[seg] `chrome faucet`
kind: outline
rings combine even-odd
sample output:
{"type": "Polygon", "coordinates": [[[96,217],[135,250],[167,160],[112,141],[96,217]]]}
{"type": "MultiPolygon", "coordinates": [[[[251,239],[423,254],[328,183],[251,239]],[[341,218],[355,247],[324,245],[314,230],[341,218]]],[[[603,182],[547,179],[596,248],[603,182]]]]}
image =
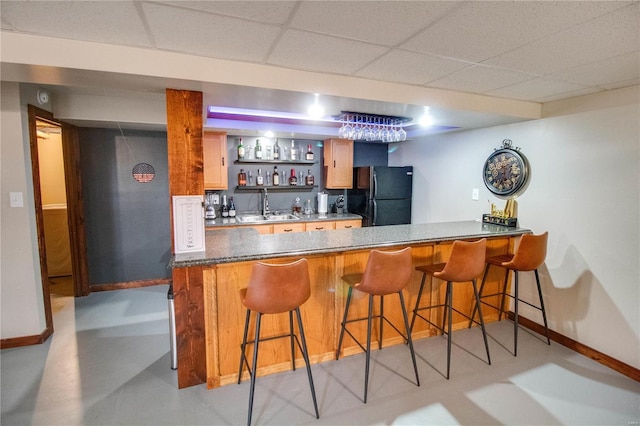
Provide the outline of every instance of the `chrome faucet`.
{"type": "Polygon", "coordinates": [[[270,213],[268,197],[268,193],[267,188],[263,188],[264,192],[264,195],[262,205],[262,214],[265,216],[269,214],[270,213]]]}

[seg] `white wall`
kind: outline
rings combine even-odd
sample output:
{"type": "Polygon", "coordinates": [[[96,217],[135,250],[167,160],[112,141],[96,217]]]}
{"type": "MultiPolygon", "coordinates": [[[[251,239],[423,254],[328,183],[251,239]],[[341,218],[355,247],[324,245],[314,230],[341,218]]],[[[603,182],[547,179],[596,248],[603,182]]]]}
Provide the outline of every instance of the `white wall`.
{"type": "MultiPolygon", "coordinates": [[[[488,200],[502,207],[505,202],[493,196],[483,185],[482,168],[487,156],[507,138],[520,148],[531,164],[532,174],[528,188],[518,199],[520,225],[538,233],[549,231],[548,255],[540,276],[552,330],[640,369],[640,252],[639,245],[640,143],[638,91],[637,87],[599,95],[592,95],[572,100],[572,105],[553,105],[554,117],[515,124],[431,137],[402,144],[389,158],[392,165],[411,164],[415,166],[413,221],[417,223],[478,219],[488,210],[488,200]],[[480,188],[480,201],[471,201],[472,188],[480,188]],[[620,102],[610,102],[613,95],[620,102]]],[[[521,294],[536,301],[533,274],[522,274],[521,294]]],[[[540,314],[524,306],[521,313],[542,324],[540,314]]]]}
{"type": "MultiPolygon", "coordinates": [[[[1,204],[0,213],[0,333],[1,339],[38,335],[43,332],[46,326],[35,224],[35,219],[28,136],[26,107],[21,101],[21,92],[18,84],[2,82],[1,87],[0,128],[1,128],[0,151],[1,204]],[[21,208],[9,208],[9,192],[22,192],[25,206],[21,208]]],[[[35,95],[31,103],[35,104],[35,95]]],[[[31,92],[25,96],[36,94],[31,92]]]]}

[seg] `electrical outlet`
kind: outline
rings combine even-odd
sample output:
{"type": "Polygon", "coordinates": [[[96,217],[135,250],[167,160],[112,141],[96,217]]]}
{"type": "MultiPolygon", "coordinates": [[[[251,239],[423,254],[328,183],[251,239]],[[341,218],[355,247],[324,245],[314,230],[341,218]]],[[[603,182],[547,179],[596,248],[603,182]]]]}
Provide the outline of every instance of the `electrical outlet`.
{"type": "Polygon", "coordinates": [[[478,188],[474,188],[472,191],[472,200],[478,201],[479,199],[479,190],[478,188]]]}
{"type": "Polygon", "coordinates": [[[10,207],[19,208],[24,207],[23,198],[23,193],[21,192],[10,192],[10,207]]]}
{"type": "Polygon", "coordinates": [[[219,194],[213,194],[213,203],[216,204],[220,204],[220,201],[219,194]]]}

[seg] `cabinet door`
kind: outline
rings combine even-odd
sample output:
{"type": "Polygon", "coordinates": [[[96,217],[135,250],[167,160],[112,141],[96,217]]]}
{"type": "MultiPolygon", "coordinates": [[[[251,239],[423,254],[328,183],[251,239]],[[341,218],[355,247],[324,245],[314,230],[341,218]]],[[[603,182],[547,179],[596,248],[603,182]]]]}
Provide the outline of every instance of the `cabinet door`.
{"type": "Polygon", "coordinates": [[[329,139],[324,141],[324,159],[325,181],[325,187],[329,189],[339,189],[352,188],[353,178],[353,141],[345,139],[329,139]]]}
{"type": "Polygon", "coordinates": [[[323,221],[321,222],[307,222],[305,225],[305,230],[308,231],[332,230],[336,228],[336,223],[333,221],[323,221]]]}
{"type": "Polygon", "coordinates": [[[205,189],[216,190],[224,190],[228,189],[227,162],[227,140],[226,133],[216,132],[204,132],[203,137],[203,146],[204,154],[203,158],[204,174],[204,185],[205,189]]]}
{"type": "Polygon", "coordinates": [[[281,224],[273,224],[273,232],[274,234],[278,233],[305,232],[305,223],[283,223],[281,224]]]}
{"type": "Polygon", "coordinates": [[[344,220],[336,221],[336,225],[335,229],[343,229],[360,228],[361,226],[361,222],[363,222],[359,219],[354,219],[352,220],[344,220]]]}

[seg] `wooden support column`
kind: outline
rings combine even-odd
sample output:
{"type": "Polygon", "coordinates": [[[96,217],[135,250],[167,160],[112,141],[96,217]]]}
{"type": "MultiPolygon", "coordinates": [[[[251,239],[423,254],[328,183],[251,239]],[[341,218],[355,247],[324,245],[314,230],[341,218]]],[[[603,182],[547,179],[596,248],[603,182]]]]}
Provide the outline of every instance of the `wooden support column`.
{"type": "MultiPolygon", "coordinates": [[[[179,195],[204,195],[202,130],[203,126],[202,118],[203,110],[202,92],[197,92],[166,89],[168,155],[169,185],[170,196],[179,195]]],[[[176,317],[177,348],[178,356],[178,387],[183,388],[206,382],[206,355],[202,267],[173,269],[173,280],[174,302],[176,317]]],[[[173,239],[173,216],[172,219],[172,252],[175,243],[173,239]]]]}

